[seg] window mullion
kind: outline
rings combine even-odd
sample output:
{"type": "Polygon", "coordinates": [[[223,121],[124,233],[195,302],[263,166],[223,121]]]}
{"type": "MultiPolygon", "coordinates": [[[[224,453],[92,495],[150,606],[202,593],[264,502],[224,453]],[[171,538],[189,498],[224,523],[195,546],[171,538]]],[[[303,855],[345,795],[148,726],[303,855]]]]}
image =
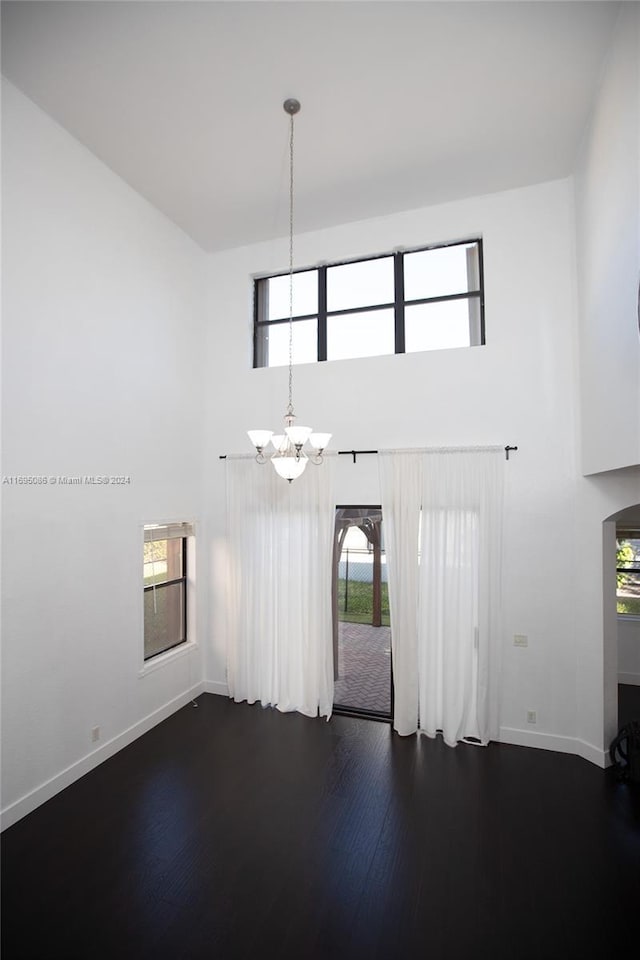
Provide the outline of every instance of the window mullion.
{"type": "Polygon", "coordinates": [[[480,290],[480,344],[484,345],[486,341],[485,338],[485,315],[484,292],[484,275],[483,252],[483,242],[480,237],[477,241],[478,257],[479,286],[480,290]]]}
{"type": "Polygon", "coordinates": [[[318,329],[317,333],[318,347],[318,361],[326,361],[327,357],[327,271],[326,266],[318,267],[318,329]]]}
{"type": "Polygon", "coordinates": [[[394,255],[394,308],[395,330],[395,353],[405,353],[405,335],[404,292],[404,267],[403,254],[397,251],[394,255]]]}
{"type": "Polygon", "coordinates": [[[154,589],[159,589],[179,584],[183,584],[186,582],[186,578],[184,576],[170,580],[160,581],[156,583],[152,584],[145,585],[143,589],[145,593],[154,589]]]}
{"type": "Polygon", "coordinates": [[[257,369],[259,365],[258,348],[258,341],[259,323],[262,319],[260,308],[260,302],[262,293],[261,288],[261,282],[258,280],[254,280],[254,314],[253,359],[253,367],[257,369]]]}
{"type": "Polygon", "coordinates": [[[182,589],[181,587],[183,610],[182,608],[183,618],[183,636],[185,643],[187,639],[187,625],[188,627],[187,615],[187,542],[186,538],[182,538],[182,571],[183,575],[182,580],[182,589]]]}

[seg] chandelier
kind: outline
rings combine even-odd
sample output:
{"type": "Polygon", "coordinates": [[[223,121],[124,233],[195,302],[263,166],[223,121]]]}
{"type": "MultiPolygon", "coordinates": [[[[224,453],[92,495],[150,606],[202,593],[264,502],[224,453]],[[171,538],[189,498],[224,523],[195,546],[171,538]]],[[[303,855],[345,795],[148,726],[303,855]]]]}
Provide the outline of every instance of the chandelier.
{"type": "Polygon", "coordinates": [[[300,102],[295,99],[287,99],[282,106],[290,119],[289,152],[289,327],[288,380],[288,403],[284,417],[284,429],[282,433],[275,433],[269,430],[247,430],[249,438],[256,449],[256,461],[261,464],[266,463],[268,458],[265,452],[270,442],[275,451],[269,458],[277,473],[290,483],[302,475],[309,460],[316,464],[323,463],[323,453],[331,438],[331,434],[314,432],[311,427],[295,425],[296,417],[294,413],[292,388],[293,384],[293,221],[294,199],[294,117],[300,110],[300,102]],[[304,448],[308,444],[309,457],[304,448]]]}

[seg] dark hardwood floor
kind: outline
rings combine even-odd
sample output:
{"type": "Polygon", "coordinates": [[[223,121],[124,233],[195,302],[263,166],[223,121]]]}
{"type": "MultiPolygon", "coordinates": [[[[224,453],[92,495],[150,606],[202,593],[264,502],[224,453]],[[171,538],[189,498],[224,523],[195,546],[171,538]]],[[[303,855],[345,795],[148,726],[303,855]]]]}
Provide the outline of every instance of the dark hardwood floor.
{"type": "Polygon", "coordinates": [[[164,960],[265,957],[290,958],[467,960],[471,957],[517,960],[603,960],[630,956],[626,942],[636,942],[640,897],[640,789],[617,783],[614,776],[576,757],[505,745],[448,747],[424,737],[398,738],[387,724],[336,716],[329,723],[203,695],[197,708],[185,708],[5,832],[2,839],[3,959],[32,958],[75,960],[164,960]]]}

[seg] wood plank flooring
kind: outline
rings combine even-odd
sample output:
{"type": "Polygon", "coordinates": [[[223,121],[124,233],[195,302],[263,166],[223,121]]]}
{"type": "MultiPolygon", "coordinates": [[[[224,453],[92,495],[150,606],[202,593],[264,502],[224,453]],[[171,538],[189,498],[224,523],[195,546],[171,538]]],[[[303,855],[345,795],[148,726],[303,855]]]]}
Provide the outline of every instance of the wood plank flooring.
{"type": "Polygon", "coordinates": [[[424,737],[398,738],[387,724],[336,716],[329,723],[203,695],[197,708],[185,708],[2,834],[2,959],[83,960],[243,960],[250,957],[349,960],[508,958],[512,960],[602,960],[630,956],[625,944],[636,928],[640,894],[640,790],[616,783],[614,776],[576,757],[505,745],[448,747],[424,737]]]}

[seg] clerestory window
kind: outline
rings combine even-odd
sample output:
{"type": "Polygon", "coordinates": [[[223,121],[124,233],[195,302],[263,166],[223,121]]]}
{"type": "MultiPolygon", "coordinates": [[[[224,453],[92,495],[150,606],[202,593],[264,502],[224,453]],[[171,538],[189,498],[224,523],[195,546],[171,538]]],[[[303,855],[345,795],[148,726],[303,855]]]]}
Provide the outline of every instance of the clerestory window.
{"type": "MultiPolygon", "coordinates": [[[[295,364],[482,345],[485,341],[482,251],[482,240],[474,240],[399,252],[343,263],[337,263],[296,271],[293,276],[292,317],[292,359],[295,364]]],[[[254,284],[254,367],[287,366],[289,359],[289,273],[255,279],[254,284]]]]}

